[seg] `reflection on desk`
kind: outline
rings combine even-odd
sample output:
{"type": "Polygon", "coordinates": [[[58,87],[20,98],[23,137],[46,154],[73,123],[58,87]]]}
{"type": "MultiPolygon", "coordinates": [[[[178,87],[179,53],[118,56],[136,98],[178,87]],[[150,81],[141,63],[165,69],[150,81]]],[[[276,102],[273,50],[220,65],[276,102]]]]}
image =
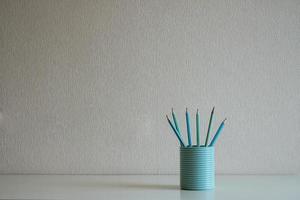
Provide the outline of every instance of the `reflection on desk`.
{"type": "Polygon", "coordinates": [[[148,200],[152,199],[175,200],[230,200],[241,199],[245,200],[262,199],[266,200],[270,199],[275,200],[283,199],[294,200],[300,200],[300,176],[216,176],[216,186],[215,190],[199,191],[192,191],[180,190],[179,183],[179,176],[175,175],[156,176],[150,175],[135,175],[131,176],[119,175],[110,176],[106,175],[101,176],[89,175],[81,176],[83,175],[0,175],[0,199],[88,199],[129,200],[148,200]]]}

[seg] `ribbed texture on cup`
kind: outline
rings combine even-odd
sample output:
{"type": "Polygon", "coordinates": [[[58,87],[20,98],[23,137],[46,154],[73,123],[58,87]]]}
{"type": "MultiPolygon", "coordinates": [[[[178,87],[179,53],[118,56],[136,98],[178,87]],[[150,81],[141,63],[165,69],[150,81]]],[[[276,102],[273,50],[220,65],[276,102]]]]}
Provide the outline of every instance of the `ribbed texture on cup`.
{"type": "Polygon", "coordinates": [[[180,183],[181,189],[188,190],[202,190],[213,189],[215,186],[215,166],[214,151],[214,147],[202,147],[195,146],[191,147],[180,147],[180,183]]]}

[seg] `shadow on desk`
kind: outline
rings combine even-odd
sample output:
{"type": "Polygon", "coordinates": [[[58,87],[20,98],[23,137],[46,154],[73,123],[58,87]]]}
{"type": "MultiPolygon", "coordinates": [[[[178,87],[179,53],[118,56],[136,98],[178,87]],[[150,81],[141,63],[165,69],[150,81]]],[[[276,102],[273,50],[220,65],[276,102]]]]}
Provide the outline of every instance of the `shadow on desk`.
{"type": "MultiPolygon", "coordinates": [[[[180,189],[178,185],[157,184],[151,183],[144,183],[126,182],[122,181],[118,182],[99,182],[95,181],[93,182],[83,182],[71,183],[72,187],[74,186],[83,187],[97,187],[105,189],[127,189],[133,189],[152,190],[178,190],[180,189]]],[[[70,183],[67,184],[70,185],[70,183]]]]}
{"type": "Polygon", "coordinates": [[[76,187],[87,187],[98,188],[102,190],[106,190],[119,191],[125,190],[128,191],[132,190],[133,191],[154,190],[161,192],[162,191],[175,191],[177,190],[176,194],[180,195],[178,199],[187,200],[214,200],[215,198],[215,194],[214,190],[200,191],[196,191],[180,190],[180,189],[179,185],[175,185],[154,183],[144,183],[128,181],[128,182],[124,181],[120,181],[118,182],[114,181],[110,182],[106,181],[105,182],[97,181],[91,181],[89,182],[76,182],[68,183],[67,186],[76,187]]]}

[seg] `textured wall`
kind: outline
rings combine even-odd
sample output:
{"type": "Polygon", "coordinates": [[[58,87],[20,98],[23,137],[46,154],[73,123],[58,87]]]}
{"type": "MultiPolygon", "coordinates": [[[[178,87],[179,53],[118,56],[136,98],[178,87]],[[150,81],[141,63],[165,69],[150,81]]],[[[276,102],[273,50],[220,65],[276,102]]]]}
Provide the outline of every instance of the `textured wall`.
{"type": "Polygon", "coordinates": [[[229,119],[217,146],[217,173],[300,173],[300,167],[300,36],[300,1],[173,1],[135,1],[0,1],[1,54],[0,79],[0,173],[178,173],[178,145],[167,124],[165,116],[173,106],[180,117],[180,125],[184,126],[184,112],[186,105],[192,112],[200,108],[202,121],[202,134],[206,128],[211,108],[216,107],[213,131],[225,116],[229,119]]]}

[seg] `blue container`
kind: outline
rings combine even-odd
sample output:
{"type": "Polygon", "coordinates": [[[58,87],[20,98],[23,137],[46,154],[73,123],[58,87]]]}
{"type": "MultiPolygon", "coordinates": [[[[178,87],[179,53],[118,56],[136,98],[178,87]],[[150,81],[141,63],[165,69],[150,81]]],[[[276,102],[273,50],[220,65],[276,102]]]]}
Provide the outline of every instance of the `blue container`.
{"type": "Polygon", "coordinates": [[[215,188],[215,164],[214,151],[214,147],[194,146],[190,147],[180,147],[180,185],[181,189],[186,190],[207,190],[215,188]]]}

